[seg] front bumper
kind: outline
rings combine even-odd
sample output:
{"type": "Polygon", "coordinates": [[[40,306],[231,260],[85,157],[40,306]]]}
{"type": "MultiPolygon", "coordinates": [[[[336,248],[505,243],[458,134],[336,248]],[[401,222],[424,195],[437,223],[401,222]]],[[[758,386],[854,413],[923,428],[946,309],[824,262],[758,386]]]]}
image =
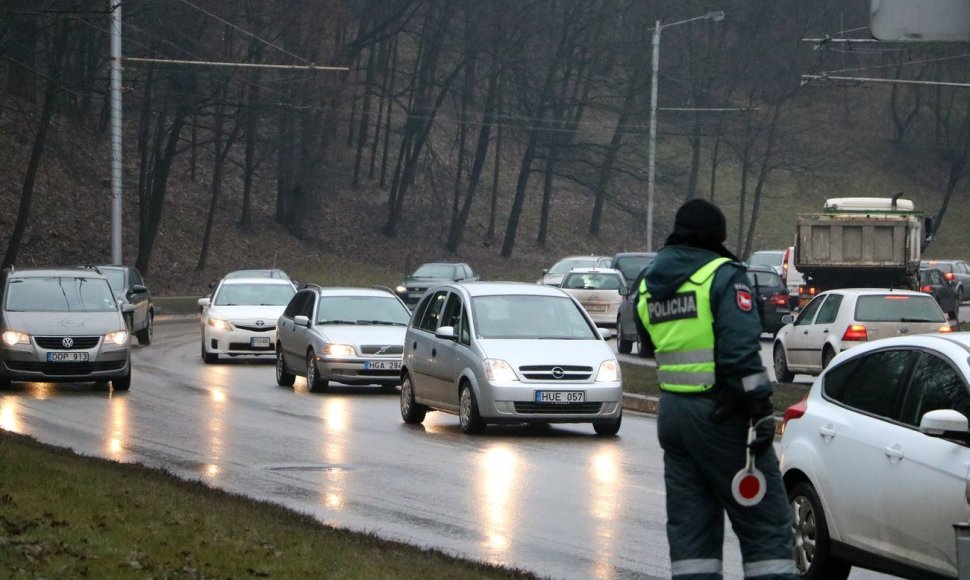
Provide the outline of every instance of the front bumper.
{"type": "Polygon", "coordinates": [[[103,339],[99,339],[95,347],[83,349],[47,349],[42,347],[32,338],[30,344],[22,344],[11,347],[4,344],[0,349],[0,376],[14,381],[59,382],[92,381],[109,380],[130,374],[130,341],[122,346],[110,347],[103,344],[103,339]],[[48,356],[50,352],[57,353],[67,352],[76,353],[86,353],[88,360],[83,362],[48,362],[48,356]]]}
{"type": "Polygon", "coordinates": [[[580,382],[573,383],[517,382],[500,383],[484,381],[480,385],[479,413],[490,423],[533,421],[551,423],[585,423],[597,421],[611,421],[619,417],[622,411],[623,390],[621,381],[600,383],[580,382]],[[581,391],[585,393],[585,401],[581,403],[536,403],[536,391],[581,391]]]}
{"type": "Polygon", "coordinates": [[[389,385],[399,385],[401,381],[401,370],[402,356],[392,357],[369,357],[337,358],[317,355],[316,359],[318,372],[321,378],[340,383],[356,385],[376,384],[389,385]]]}
{"type": "Polygon", "coordinates": [[[276,330],[275,326],[261,331],[255,331],[233,327],[229,330],[222,330],[204,326],[203,333],[204,346],[208,352],[216,354],[259,355],[263,354],[270,355],[275,355],[275,346],[276,330]],[[263,345],[254,344],[253,338],[262,339],[263,345]]]}

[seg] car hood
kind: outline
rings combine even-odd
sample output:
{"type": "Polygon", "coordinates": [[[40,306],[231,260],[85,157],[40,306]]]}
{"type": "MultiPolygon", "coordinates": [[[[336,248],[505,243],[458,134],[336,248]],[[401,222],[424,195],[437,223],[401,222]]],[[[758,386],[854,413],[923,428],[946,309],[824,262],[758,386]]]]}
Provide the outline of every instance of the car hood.
{"type": "Polygon", "coordinates": [[[20,331],[32,335],[65,335],[69,334],[100,335],[126,328],[120,312],[114,311],[109,312],[6,312],[6,319],[10,329],[20,331]]]}
{"type": "Polygon", "coordinates": [[[405,341],[406,326],[372,325],[361,326],[355,325],[342,325],[328,324],[317,326],[319,333],[329,342],[356,345],[403,345],[405,341]]]}
{"type": "Polygon", "coordinates": [[[593,367],[594,373],[604,360],[615,360],[615,356],[605,341],[596,339],[582,340],[509,339],[480,339],[478,342],[486,357],[504,360],[514,367],[526,365],[578,365],[593,367]]]}
{"type": "Polygon", "coordinates": [[[240,305],[238,306],[210,306],[207,311],[207,316],[211,318],[216,318],[228,320],[262,320],[275,325],[278,319],[282,314],[286,306],[269,306],[247,305],[240,305]]]}

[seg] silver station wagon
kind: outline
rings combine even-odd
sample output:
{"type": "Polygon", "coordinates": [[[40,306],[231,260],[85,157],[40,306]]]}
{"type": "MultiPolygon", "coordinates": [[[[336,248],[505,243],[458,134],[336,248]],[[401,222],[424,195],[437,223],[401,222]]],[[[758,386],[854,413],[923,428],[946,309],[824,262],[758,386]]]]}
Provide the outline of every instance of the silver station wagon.
{"type": "Polygon", "coordinates": [[[416,307],[405,337],[401,394],[401,415],[406,423],[421,423],[430,409],[458,414],[463,433],[481,433],[488,423],[592,423],[597,434],[611,436],[619,432],[622,416],[622,387],[619,364],[601,332],[576,300],[555,287],[506,282],[444,284],[430,290],[416,307]]]}

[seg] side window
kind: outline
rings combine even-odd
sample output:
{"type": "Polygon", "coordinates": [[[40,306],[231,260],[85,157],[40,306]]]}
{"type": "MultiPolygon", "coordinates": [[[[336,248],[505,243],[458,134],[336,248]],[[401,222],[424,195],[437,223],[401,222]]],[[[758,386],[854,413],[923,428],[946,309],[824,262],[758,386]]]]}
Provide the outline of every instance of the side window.
{"type": "Polygon", "coordinates": [[[845,391],[850,384],[850,379],[858,363],[858,359],[852,359],[842,364],[827,370],[823,379],[823,391],[825,395],[837,401],[842,401],[845,395],[845,391]]]}
{"type": "Polygon", "coordinates": [[[442,317],[441,326],[449,326],[454,327],[456,333],[459,331],[462,317],[462,302],[459,294],[453,292],[449,297],[442,317]]]}
{"type": "Polygon", "coordinates": [[[284,311],[283,315],[288,318],[293,318],[301,313],[303,305],[306,299],[308,292],[298,292],[290,301],[284,311]]]}
{"type": "Polygon", "coordinates": [[[304,301],[301,306],[299,314],[306,316],[312,321],[314,320],[313,311],[317,301],[318,293],[314,291],[312,292],[304,292],[306,295],[304,301]]]}
{"type": "Polygon", "coordinates": [[[816,324],[828,324],[834,322],[836,318],[843,299],[843,296],[839,294],[830,294],[824,304],[820,309],[816,320],[816,324]]]}
{"type": "Polygon", "coordinates": [[[888,350],[874,353],[863,358],[856,364],[855,372],[848,377],[841,398],[834,397],[846,406],[880,417],[893,417],[893,410],[899,395],[901,379],[911,359],[911,350],[888,350]]]}
{"type": "Polygon", "coordinates": [[[970,392],[960,375],[944,358],[928,353],[921,353],[917,359],[901,409],[900,421],[917,427],[923,415],[930,411],[941,409],[953,409],[970,418],[970,392]]]}
{"type": "Polygon", "coordinates": [[[429,302],[417,327],[430,332],[434,332],[438,326],[445,303],[445,299],[448,293],[445,289],[437,292],[431,297],[429,302]]]}
{"type": "Polygon", "coordinates": [[[970,267],[968,267],[967,263],[963,262],[962,261],[959,265],[961,273],[970,273],[970,267]]]}
{"type": "Polygon", "coordinates": [[[461,316],[461,322],[458,334],[460,343],[466,346],[470,346],[470,342],[471,338],[467,310],[463,310],[461,316]]]}
{"type": "Polygon", "coordinates": [[[812,300],[802,311],[799,315],[794,324],[796,326],[808,325],[811,324],[817,311],[826,297],[824,296],[819,296],[812,300]]]}

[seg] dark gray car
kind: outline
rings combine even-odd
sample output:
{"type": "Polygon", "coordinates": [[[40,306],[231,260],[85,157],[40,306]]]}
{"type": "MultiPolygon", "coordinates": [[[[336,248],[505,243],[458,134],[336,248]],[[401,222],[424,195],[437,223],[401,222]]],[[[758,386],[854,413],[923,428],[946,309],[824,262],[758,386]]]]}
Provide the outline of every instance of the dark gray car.
{"type": "Polygon", "coordinates": [[[395,289],[396,293],[405,303],[409,307],[413,307],[430,287],[451,282],[458,282],[477,281],[481,280],[481,276],[477,273],[466,263],[436,262],[422,264],[412,273],[395,289]]]}
{"type": "Polygon", "coordinates": [[[106,383],[110,381],[115,390],[129,390],[131,377],[130,340],[123,314],[132,311],[130,303],[120,307],[106,278],[95,268],[69,268],[17,270],[10,268],[3,271],[0,281],[2,292],[0,296],[0,386],[8,387],[12,381],[73,382],[94,381],[106,383]]]}
{"type": "Polygon", "coordinates": [[[970,299],[970,264],[962,260],[923,260],[920,265],[920,268],[932,268],[940,270],[943,274],[946,280],[952,284],[955,290],[958,302],[962,304],[965,300],[970,299]]]}
{"type": "Polygon", "coordinates": [[[138,270],[130,266],[105,265],[96,267],[107,278],[117,299],[123,304],[132,304],[133,310],[124,314],[129,331],[138,339],[140,345],[150,345],[153,337],[153,328],[154,310],[151,293],[138,270]]]}
{"type": "Polygon", "coordinates": [[[617,351],[623,354],[628,354],[632,352],[635,343],[639,356],[646,357],[643,347],[646,338],[640,333],[644,332],[641,325],[637,324],[638,315],[636,307],[639,287],[648,268],[644,268],[628,287],[622,291],[625,295],[623,300],[618,309],[616,331],[617,351]]]}

